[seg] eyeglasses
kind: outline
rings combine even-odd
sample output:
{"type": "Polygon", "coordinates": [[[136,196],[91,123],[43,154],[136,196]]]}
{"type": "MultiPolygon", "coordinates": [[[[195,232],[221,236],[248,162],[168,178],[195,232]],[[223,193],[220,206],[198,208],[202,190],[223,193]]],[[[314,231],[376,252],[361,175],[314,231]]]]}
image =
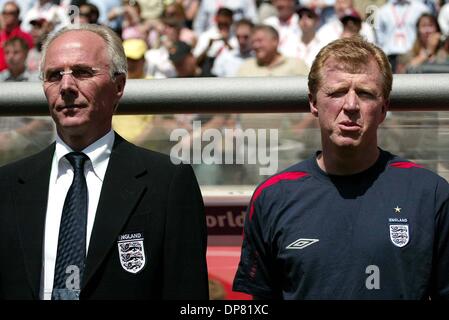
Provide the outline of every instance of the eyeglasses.
{"type": "Polygon", "coordinates": [[[108,72],[99,68],[84,66],[76,66],[66,71],[57,69],[53,70],[48,70],[44,75],[42,81],[49,83],[56,83],[61,81],[63,76],[67,74],[72,76],[76,80],[81,81],[93,78],[97,75],[102,73],[106,73],[108,72]]]}

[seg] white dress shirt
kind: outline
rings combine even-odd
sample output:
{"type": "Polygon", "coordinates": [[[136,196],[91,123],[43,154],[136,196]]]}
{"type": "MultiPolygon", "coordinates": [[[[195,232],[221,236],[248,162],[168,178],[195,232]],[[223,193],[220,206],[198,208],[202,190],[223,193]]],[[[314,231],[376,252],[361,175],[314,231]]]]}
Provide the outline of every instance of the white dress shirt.
{"type": "Polygon", "coordinates": [[[302,31],[299,25],[299,18],[298,14],[294,13],[286,22],[281,22],[277,16],[273,16],[268,18],[263,21],[263,24],[271,26],[277,30],[279,34],[279,40],[278,51],[283,55],[287,57],[295,57],[296,53],[296,45],[298,40],[302,35],[302,31]]]}
{"type": "Polygon", "coordinates": [[[296,58],[304,61],[310,69],[316,56],[319,52],[324,46],[325,44],[316,36],[307,44],[305,44],[300,38],[297,43],[297,47],[295,59],[296,58]]]}
{"type": "MultiPolygon", "coordinates": [[[[73,180],[73,169],[65,155],[73,151],[69,146],[65,144],[59,136],[56,137],[56,145],[51,168],[45,228],[44,245],[41,285],[41,299],[47,300],[51,300],[57,251],[60,224],[65,197],[73,180]]],[[[115,137],[114,133],[112,130],[104,136],[81,151],[90,158],[85,162],[84,169],[88,192],[88,205],[86,239],[86,255],[88,251],[90,239],[103,182],[115,137]]]]}
{"type": "MultiPolygon", "coordinates": [[[[335,40],[340,38],[342,33],[344,29],[343,23],[339,19],[338,17],[334,17],[326,23],[319,28],[317,32],[317,36],[321,42],[325,45],[335,40]]],[[[376,43],[376,36],[373,28],[366,22],[362,22],[361,29],[359,33],[365,40],[372,43],[376,43]]]]}
{"type": "MultiPolygon", "coordinates": [[[[199,57],[207,48],[211,39],[221,39],[222,36],[217,26],[213,26],[199,36],[198,41],[195,47],[192,52],[195,57],[199,57]]],[[[223,40],[218,40],[213,42],[207,52],[207,57],[217,58],[221,54],[229,50],[225,44],[223,40]]],[[[238,48],[238,43],[237,39],[234,34],[231,33],[228,41],[229,45],[233,48],[238,48]]]]}
{"type": "Polygon", "coordinates": [[[239,69],[241,65],[245,60],[254,56],[251,52],[243,55],[238,47],[230,51],[227,51],[217,57],[217,58],[214,62],[211,72],[218,77],[232,77],[236,76],[239,69]]]}
{"type": "Polygon", "coordinates": [[[67,12],[61,7],[51,2],[48,2],[41,6],[39,1],[35,1],[34,5],[28,10],[24,16],[21,26],[22,29],[27,32],[31,32],[32,28],[30,22],[35,19],[43,18],[53,23],[55,29],[51,32],[55,32],[68,25],[72,22],[70,19],[67,12]]]}

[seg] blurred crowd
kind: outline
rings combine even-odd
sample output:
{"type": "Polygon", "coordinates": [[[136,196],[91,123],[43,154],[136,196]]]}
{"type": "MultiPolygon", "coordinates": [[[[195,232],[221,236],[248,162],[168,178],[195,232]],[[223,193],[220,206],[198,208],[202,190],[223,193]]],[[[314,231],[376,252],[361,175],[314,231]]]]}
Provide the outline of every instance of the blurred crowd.
{"type": "MultiPolygon", "coordinates": [[[[128,61],[129,79],[155,79],[193,77],[274,76],[306,76],[319,49],[335,39],[359,35],[381,47],[387,54],[395,73],[436,73],[449,71],[449,3],[439,0],[195,0],[0,0],[0,81],[38,81],[42,43],[48,35],[69,24],[90,23],[107,25],[121,36],[128,61]]],[[[281,115],[269,117],[262,115],[190,115],[177,115],[159,116],[117,116],[113,123],[114,129],[131,141],[167,153],[173,145],[169,140],[169,131],[174,128],[191,128],[195,119],[216,127],[263,128],[287,128],[288,135],[301,137],[306,154],[317,145],[316,136],[302,135],[305,129],[317,129],[316,122],[309,115],[281,115]]],[[[36,126],[36,118],[12,119],[0,118],[0,140],[5,147],[11,130],[27,130],[36,126]]],[[[235,180],[243,179],[240,174],[235,180]]],[[[286,162],[293,161],[287,157],[286,162]]]]}
{"type": "Polygon", "coordinates": [[[440,0],[178,0],[0,0],[1,13],[0,20],[0,68],[2,81],[18,81],[37,79],[34,75],[38,70],[41,45],[47,35],[71,23],[95,23],[108,25],[120,35],[126,47],[131,69],[130,78],[163,78],[205,76],[211,77],[296,75],[306,74],[316,54],[324,45],[338,38],[360,34],[369,41],[376,43],[386,52],[396,73],[437,72],[446,70],[449,50],[449,5],[440,0]],[[22,59],[18,55],[26,56],[25,69],[17,67],[22,59]],[[19,42],[7,43],[12,38],[24,39],[24,43],[19,42]]]}

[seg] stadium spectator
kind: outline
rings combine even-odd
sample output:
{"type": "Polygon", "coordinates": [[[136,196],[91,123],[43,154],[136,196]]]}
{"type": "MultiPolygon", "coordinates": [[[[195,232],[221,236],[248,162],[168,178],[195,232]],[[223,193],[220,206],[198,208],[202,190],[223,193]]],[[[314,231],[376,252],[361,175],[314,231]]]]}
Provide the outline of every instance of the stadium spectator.
{"type": "Polygon", "coordinates": [[[304,61],[294,58],[288,58],[279,53],[278,49],[279,39],[278,32],[273,27],[266,25],[258,25],[253,30],[251,38],[252,47],[255,53],[255,57],[246,60],[240,67],[238,71],[238,76],[285,76],[306,75],[308,72],[308,68],[304,61]]]}
{"type": "Polygon", "coordinates": [[[300,0],[300,4],[303,6],[308,7],[315,10],[316,11],[320,18],[319,26],[321,26],[325,24],[332,19],[335,18],[335,0],[300,0]]]}
{"type": "Polygon", "coordinates": [[[37,19],[43,18],[49,22],[53,25],[55,32],[61,28],[70,24],[70,19],[66,10],[58,5],[53,3],[52,0],[37,0],[32,7],[25,15],[21,25],[24,30],[29,32],[31,30],[31,26],[30,21],[37,19]]]}
{"type": "Polygon", "coordinates": [[[22,38],[27,42],[28,48],[32,48],[34,45],[32,37],[29,33],[23,31],[20,27],[20,9],[18,5],[13,1],[7,1],[3,6],[0,19],[0,71],[5,70],[7,66],[5,59],[3,46],[5,42],[9,39],[16,37],[22,38]]]}
{"type": "Polygon", "coordinates": [[[449,185],[443,178],[417,164],[401,158],[379,148],[377,142],[378,128],[386,116],[393,79],[390,65],[386,56],[380,49],[358,36],[334,41],[322,49],[313,64],[309,76],[309,97],[311,113],[318,118],[321,130],[322,148],[308,159],[293,166],[261,183],[253,194],[245,220],[241,259],[232,289],[264,299],[411,299],[417,300],[449,298],[449,275],[447,271],[449,263],[449,185]]]}
{"type": "Polygon", "coordinates": [[[121,36],[123,40],[136,38],[145,39],[147,36],[147,34],[142,26],[144,20],[141,13],[141,7],[139,2],[134,0],[125,1],[123,7],[123,12],[121,30],[121,36]]]}
{"type": "Polygon", "coordinates": [[[107,17],[109,22],[114,22],[118,24],[116,31],[120,34],[123,39],[134,38],[139,38],[144,39],[147,35],[146,30],[143,26],[144,19],[142,17],[141,11],[141,7],[139,2],[135,0],[122,0],[122,5],[117,7],[112,8],[108,13],[107,17]]]}
{"type": "Polygon", "coordinates": [[[172,3],[165,6],[162,17],[164,18],[175,19],[181,26],[180,35],[179,37],[181,41],[185,42],[191,46],[195,47],[197,39],[195,32],[188,27],[187,24],[185,12],[183,8],[181,3],[175,1],[172,3]]]}
{"type": "Polygon", "coordinates": [[[182,5],[176,2],[172,2],[165,5],[162,15],[158,20],[147,20],[143,21],[142,29],[148,34],[147,41],[150,48],[159,48],[165,40],[165,36],[164,33],[167,21],[169,21],[171,26],[176,26],[179,31],[178,39],[189,44],[190,46],[194,47],[197,42],[197,36],[193,31],[186,26],[186,20],[182,5]]]}
{"type": "Polygon", "coordinates": [[[53,28],[52,24],[47,21],[43,18],[30,21],[32,28],[30,32],[34,42],[35,46],[29,50],[28,54],[27,63],[27,69],[32,72],[36,72],[39,70],[39,66],[41,58],[42,45],[46,38],[53,28]]]}
{"type": "MultiPolygon", "coordinates": [[[[347,13],[354,15],[355,10],[353,6],[353,0],[335,0],[335,16],[332,18],[325,24],[319,28],[318,33],[318,37],[322,40],[325,45],[332,41],[341,38],[343,30],[343,23],[341,22],[341,18],[349,14],[347,13]]],[[[376,36],[374,31],[372,27],[366,22],[362,22],[362,26],[360,31],[360,35],[370,42],[375,43],[376,41],[376,36]]]]}
{"type": "Polygon", "coordinates": [[[235,23],[235,32],[238,43],[238,47],[232,49],[221,54],[214,62],[212,70],[212,74],[219,77],[232,77],[236,75],[239,68],[244,61],[254,56],[252,51],[251,42],[251,36],[252,30],[254,26],[252,22],[246,19],[243,19],[235,23]]]}
{"type": "Polygon", "coordinates": [[[7,40],[3,45],[4,53],[7,65],[7,69],[1,72],[0,73],[0,81],[38,81],[38,74],[27,71],[26,62],[29,49],[28,44],[23,38],[18,37],[14,37],[7,40]]]}
{"type": "Polygon", "coordinates": [[[159,47],[148,50],[145,56],[147,64],[147,75],[153,78],[159,79],[164,78],[171,78],[176,76],[176,71],[174,66],[169,57],[169,48],[173,46],[173,44],[180,40],[180,35],[182,28],[182,26],[178,20],[171,18],[163,18],[161,21],[161,26],[159,31],[159,47]]]}
{"type": "Polygon", "coordinates": [[[23,20],[24,16],[32,6],[36,0],[0,0],[0,8],[3,8],[4,4],[5,4],[8,2],[13,2],[17,4],[20,9],[20,11],[19,20],[23,20]]]}
{"type": "Polygon", "coordinates": [[[100,15],[98,7],[95,5],[90,3],[86,3],[79,6],[79,11],[80,21],[78,22],[83,23],[98,24],[99,17],[100,15]]]}
{"type": "Polygon", "coordinates": [[[394,72],[396,72],[397,57],[408,52],[411,49],[416,38],[416,24],[421,14],[429,12],[428,8],[420,1],[399,0],[394,0],[383,5],[376,14],[375,18],[377,37],[378,43],[383,50],[387,55],[394,72]]]}
{"type": "Polygon", "coordinates": [[[175,68],[177,78],[196,77],[201,75],[201,69],[198,65],[195,57],[192,52],[192,48],[186,43],[181,41],[176,41],[169,49],[169,58],[172,62],[175,68]]]}
{"type": "Polygon", "coordinates": [[[324,46],[320,38],[318,37],[316,32],[319,25],[320,20],[318,15],[316,11],[307,7],[302,7],[298,9],[299,20],[299,24],[301,31],[301,35],[297,44],[295,57],[300,59],[304,61],[309,68],[310,68],[315,57],[318,53],[320,49],[324,46]]]}
{"type": "Polygon", "coordinates": [[[344,12],[346,13],[339,19],[342,23],[343,27],[343,29],[342,33],[340,37],[342,38],[354,36],[359,35],[362,27],[362,19],[358,12],[353,9],[350,9],[344,12]]]}
{"type": "Polygon", "coordinates": [[[255,0],[201,0],[199,9],[196,16],[194,20],[193,29],[199,38],[202,33],[206,31],[216,24],[215,16],[220,8],[227,8],[233,11],[233,18],[235,22],[244,18],[251,20],[254,24],[256,22],[257,16],[255,0]]]}
{"type": "Polygon", "coordinates": [[[272,26],[276,29],[279,35],[279,44],[278,49],[281,54],[288,57],[296,57],[296,45],[301,35],[301,30],[299,26],[299,18],[297,13],[295,12],[296,8],[296,0],[273,0],[272,2],[277,11],[277,15],[269,17],[263,21],[263,24],[272,26]]]}
{"type": "MultiPolygon", "coordinates": [[[[424,13],[417,21],[416,30],[417,36],[412,48],[409,52],[399,59],[400,63],[398,67],[402,64],[404,64],[406,69],[405,72],[411,73],[418,72],[423,65],[428,64],[444,63],[446,59],[443,61],[437,61],[437,54],[443,43],[441,41],[441,32],[436,18],[432,15],[428,13],[424,13]]],[[[396,71],[400,73],[401,69],[396,71]]]]}
{"type": "Polygon", "coordinates": [[[211,71],[215,60],[222,54],[233,49],[238,47],[238,42],[232,29],[233,19],[233,12],[227,8],[220,8],[216,14],[216,24],[212,26],[206,31],[199,36],[198,41],[192,52],[196,58],[198,66],[202,69],[202,75],[207,76],[212,76],[211,71]]]}
{"type": "Polygon", "coordinates": [[[122,9],[122,0],[89,0],[89,2],[97,7],[99,11],[99,16],[98,23],[108,26],[120,34],[121,30],[121,19],[109,20],[108,16],[111,12],[116,10],[121,11],[122,9]]]}

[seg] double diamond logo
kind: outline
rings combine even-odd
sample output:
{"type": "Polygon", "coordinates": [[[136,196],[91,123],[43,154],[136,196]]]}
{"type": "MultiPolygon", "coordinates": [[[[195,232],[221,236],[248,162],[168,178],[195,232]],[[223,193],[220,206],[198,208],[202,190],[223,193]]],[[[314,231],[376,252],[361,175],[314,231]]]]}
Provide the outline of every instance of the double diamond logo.
{"type": "Polygon", "coordinates": [[[304,248],[313,244],[319,241],[319,239],[309,239],[302,238],[295,240],[295,241],[287,246],[286,249],[304,249],[304,248]]]}

